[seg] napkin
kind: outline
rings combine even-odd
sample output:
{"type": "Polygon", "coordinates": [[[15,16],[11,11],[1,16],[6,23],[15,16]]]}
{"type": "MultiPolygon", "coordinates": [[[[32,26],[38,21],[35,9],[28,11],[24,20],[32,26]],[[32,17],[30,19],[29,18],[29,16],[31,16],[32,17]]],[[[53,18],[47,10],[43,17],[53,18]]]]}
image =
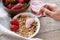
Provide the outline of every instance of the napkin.
{"type": "Polygon", "coordinates": [[[20,37],[20,36],[11,31],[10,31],[4,27],[5,26],[0,25],[0,40],[27,40],[20,37]]]}
{"type": "Polygon", "coordinates": [[[3,9],[1,3],[0,6],[0,40],[42,40],[38,38],[36,38],[26,39],[22,38],[17,34],[9,30],[9,18],[11,17],[9,17],[7,12],[3,9]]]}

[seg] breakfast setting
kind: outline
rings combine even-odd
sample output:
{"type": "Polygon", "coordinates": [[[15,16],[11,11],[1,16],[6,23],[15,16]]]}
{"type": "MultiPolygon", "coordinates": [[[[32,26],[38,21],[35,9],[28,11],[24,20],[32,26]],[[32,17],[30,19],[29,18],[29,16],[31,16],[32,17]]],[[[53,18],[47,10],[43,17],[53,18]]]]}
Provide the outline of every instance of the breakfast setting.
{"type": "Polygon", "coordinates": [[[60,23],[59,20],[60,22],[60,17],[58,16],[60,16],[59,12],[60,14],[58,3],[59,3],[58,0],[57,1],[49,0],[0,0],[0,40],[60,40],[59,36],[60,38],[60,33],[59,35],[60,31],[59,33],[60,28],[59,25],[60,27],[60,23]]]}

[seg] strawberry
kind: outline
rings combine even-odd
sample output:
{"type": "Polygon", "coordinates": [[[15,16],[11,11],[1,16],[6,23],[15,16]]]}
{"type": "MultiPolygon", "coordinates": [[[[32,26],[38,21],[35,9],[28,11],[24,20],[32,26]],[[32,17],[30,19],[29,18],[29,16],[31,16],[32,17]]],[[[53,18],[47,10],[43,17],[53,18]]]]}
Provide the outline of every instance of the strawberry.
{"type": "Polygon", "coordinates": [[[17,31],[19,27],[15,25],[10,25],[10,29],[15,32],[16,31],[17,31]]]}
{"type": "Polygon", "coordinates": [[[24,0],[24,2],[28,4],[30,0],[24,0]]]}
{"type": "Polygon", "coordinates": [[[17,2],[22,3],[24,3],[24,0],[17,0],[17,2]]]}
{"type": "Polygon", "coordinates": [[[13,25],[15,25],[19,26],[19,24],[17,20],[15,19],[13,19],[9,22],[13,25]]]}
{"type": "Polygon", "coordinates": [[[14,10],[22,8],[22,4],[20,3],[17,4],[10,9],[13,10],[14,10]]]}
{"type": "Polygon", "coordinates": [[[12,4],[8,4],[10,5],[7,5],[7,8],[11,9],[12,8],[12,4]]]}
{"type": "Polygon", "coordinates": [[[5,3],[10,3],[10,0],[4,0],[5,3]]]}

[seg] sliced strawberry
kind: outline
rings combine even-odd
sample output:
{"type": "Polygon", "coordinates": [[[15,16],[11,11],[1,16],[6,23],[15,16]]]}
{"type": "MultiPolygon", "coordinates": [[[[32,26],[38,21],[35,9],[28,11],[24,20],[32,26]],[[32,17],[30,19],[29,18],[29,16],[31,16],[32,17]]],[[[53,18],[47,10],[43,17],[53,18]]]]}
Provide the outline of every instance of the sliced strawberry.
{"type": "Polygon", "coordinates": [[[10,0],[3,0],[5,1],[3,2],[10,3],[10,0]]]}
{"type": "Polygon", "coordinates": [[[12,10],[16,10],[22,8],[22,4],[20,3],[17,4],[10,9],[12,10]]]}
{"type": "Polygon", "coordinates": [[[24,0],[17,0],[17,2],[22,3],[24,3],[24,0]]]}
{"type": "Polygon", "coordinates": [[[9,22],[13,25],[15,25],[19,26],[19,24],[17,20],[15,19],[13,19],[9,22]]]}
{"type": "Polygon", "coordinates": [[[15,32],[16,31],[17,31],[19,27],[15,25],[10,25],[10,29],[15,32]]]}
{"type": "Polygon", "coordinates": [[[12,4],[8,4],[10,5],[7,5],[7,8],[11,9],[12,8],[12,4]]]}

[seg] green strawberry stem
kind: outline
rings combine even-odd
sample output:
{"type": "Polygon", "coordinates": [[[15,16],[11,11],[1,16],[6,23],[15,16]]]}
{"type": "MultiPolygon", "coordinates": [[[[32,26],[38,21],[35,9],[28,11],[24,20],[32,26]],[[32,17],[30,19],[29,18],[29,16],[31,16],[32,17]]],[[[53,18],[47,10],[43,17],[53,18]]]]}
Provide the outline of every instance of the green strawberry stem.
{"type": "Polygon", "coordinates": [[[10,0],[11,4],[14,4],[12,5],[16,4],[16,0],[10,0]]]}
{"type": "Polygon", "coordinates": [[[23,3],[22,6],[23,8],[27,6],[27,3],[23,3]]]}
{"type": "Polygon", "coordinates": [[[9,5],[7,4],[9,3],[4,3],[5,6],[9,5]]]}

